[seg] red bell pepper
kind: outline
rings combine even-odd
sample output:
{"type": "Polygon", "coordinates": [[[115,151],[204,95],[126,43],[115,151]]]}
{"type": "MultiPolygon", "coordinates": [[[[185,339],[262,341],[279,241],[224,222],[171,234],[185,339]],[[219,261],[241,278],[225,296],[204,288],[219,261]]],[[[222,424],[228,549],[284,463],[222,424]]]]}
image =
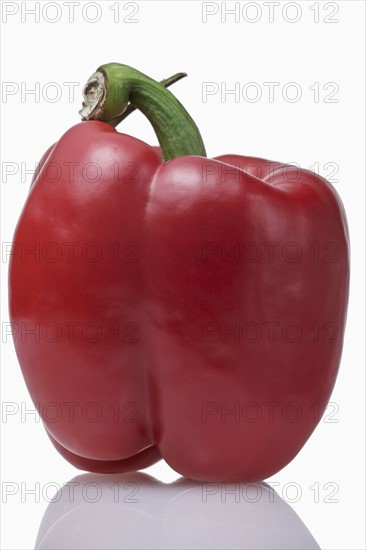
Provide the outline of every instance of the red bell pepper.
{"type": "Polygon", "coordinates": [[[349,269],[349,242],[345,213],[340,199],[330,183],[312,172],[257,158],[229,155],[207,160],[199,129],[179,102],[164,86],[129,67],[113,63],[100,67],[87,83],[82,117],[86,120],[67,131],[44,158],[16,228],[10,272],[10,309],[17,355],[28,387],[50,437],[58,450],[76,467],[95,472],[118,472],[145,467],[162,457],[178,472],[194,479],[209,481],[259,480],[272,475],[292,460],[312,433],[331,395],[340,361],[348,297],[349,269]],[[117,132],[113,127],[130,103],[146,114],[158,137],[162,155],[142,141],[117,132]]]}

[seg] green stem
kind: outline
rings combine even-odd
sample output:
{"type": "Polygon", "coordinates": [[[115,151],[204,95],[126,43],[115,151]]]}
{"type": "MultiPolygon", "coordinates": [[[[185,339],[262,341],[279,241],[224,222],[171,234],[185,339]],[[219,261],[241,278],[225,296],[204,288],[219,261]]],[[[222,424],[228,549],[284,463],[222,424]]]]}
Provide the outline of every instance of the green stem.
{"type": "MultiPolygon", "coordinates": [[[[129,104],[123,114],[119,116],[112,120],[108,121],[108,123],[114,127],[115,127],[126,118],[133,112],[137,109],[133,105],[129,104]]],[[[176,73],[176,74],[161,81],[159,83],[165,87],[169,87],[176,82],[187,76],[187,74],[185,73],[176,73]]]]}
{"type": "Polygon", "coordinates": [[[153,127],[159,142],[164,160],[167,161],[173,158],[186,155],[193,155],[206,156],[204,145],[199,131],[194,121],[178,100],[164,86],[136,70],[130,67],[116,63],[112,63],[101,66],[90,78],[84,89],[84,98],[83,107],[80,113],[84,120],[98,120],[113,124],[115,120],[123,115],[129,104],[140,110],[149,120],[153,127]]]}

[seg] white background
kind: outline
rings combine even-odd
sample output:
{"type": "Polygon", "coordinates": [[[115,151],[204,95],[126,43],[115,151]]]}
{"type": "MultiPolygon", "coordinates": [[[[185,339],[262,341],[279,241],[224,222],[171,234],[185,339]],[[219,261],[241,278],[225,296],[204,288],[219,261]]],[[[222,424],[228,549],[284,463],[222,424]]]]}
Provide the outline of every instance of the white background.
{"type": "MultiPolygon", "coordinates": [[[[24,10],[34,8],[35,2],[2,2],[2,149],[2,242],[11,242],[17,219],[28,192],[32,170],[44,151],[71,126],[79,121],[82,85],[99,65],[113,61],[130,65],[159,80],[178,71],[186,71],[190,76],[171,88],[196,121],[205,141],[208,157],[229,152],[297,163],[306,169],[318,162],[321,175],[331,178],[345,205],[350,228],[352,257],[352,282],[345,344],[339,376],[331,399],[334,403],[299,455],[270,481],[278,482],[277,493],[294,509],[323,549],[366,548],[363,536],[364,504],[364,319],[362,305],[364,301],[364,118],[364,28],[365,6],[363,1],[319,2],[283,2],[275,6],[274,21],[270,21],[269,7],[261,2],[240,2],[239,21],[232,14],[222,21],[221,3],[211,3],[210,9],[219,11],[203,22],[201,2],[137,2],[138,10],[131,18],[139,22],[124,21],[133,10],[133,5],[120,2],[100,2],[83,9],[88,2],[75,3],[74,22],[69,22],[69,8],[62,2],[41,2],[40,22],[24,10]],[[202,92],[205,82],[215,83],[215,89],[232,88],[239,82],[240,96],[238,101],[231,95],[221,97],[219,92],[203,101],[202,92]],[[290,481],[300,488],[300,498],[286,497],[284,488],[290,481]],[[255,90],[244,85],[253,81],[263,95],[257,102],[249,101],[255,90]],[[264,82],[278,82],[273,101],[269,101],[269,88],[264,82]],[[295,88],[285,86],[293,81],[302,98],[291,102],[295,88]],[[78,83],[71,101],[66,82],[78,83]],[[328,503],[331,491],[328,482],[339,488],[328,503]],[[39,91],[38,97],[24,92],[37,86],[39,91]],[[335,163],[339,170],[332,176],[328,163],[335,163]],[[310,487],[319,484],[319,500],[310,487]],[[119,22],[114,21],[118,4],[119,22]],[[18,12],[7,16],[4,9],[18,12]],[[319,97],[313,94],[319,85],[319,97]]],[[[60,486],[79,473],[55,452],[34,414],[23,416],[19,413],[2,417],[2,548],[33,548],[41,519],[48,505],[47,498],[24,494],[26,489],[39,483],[41,488],[52,481],[60,486]],[[15,494],[7,496],[4,491],[12,482],[15,494]]],[[[2,401],[33,409],[22,377],[11,339],[3,332],[7,320],[7,257],[2,256],[2,401]]],[[[152,144],[156,141],[147,121],[137,112],[118,128],[152,144]]],[[[147,471],[167,483],[180,477],[161,461],[147,471]]],[[[208,528],[204,547],[213,547],[208,528]]],[[[225,7],[234,8],[234,2],[228,2],[225,7]]]]}

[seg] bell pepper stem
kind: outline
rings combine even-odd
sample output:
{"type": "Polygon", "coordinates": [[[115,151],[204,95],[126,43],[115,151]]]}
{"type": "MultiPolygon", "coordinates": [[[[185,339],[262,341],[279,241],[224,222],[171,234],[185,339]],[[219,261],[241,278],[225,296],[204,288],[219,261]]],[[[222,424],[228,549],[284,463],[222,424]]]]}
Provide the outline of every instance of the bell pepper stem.
{"type": "Polygon", "coordinates": [[[129,104],[138,109],[146,116],[152,125],[157,136],[161,148],[164,162],[176,157],[187,155],[195,155],[206,156],[205,148],[199,131],[195,123],[183,106],[168,89],[163,85],[140,72],[128,66],[115,63],[111,63],[101,66],[89,79],[83,91],[84,98],[83,107],[80,112],[83,120],[99,120],[115,126],[115,121],[125,114],[129,104]]]}
{"type": "MultiPolygon", "coordinates": [[[[111,125],[115,127],[121,122],[125,119],[133,112],[136,110],[136,107],[130,104],[129,104],[123,114],[108,122],[111,125]]],[[[188,75],[185,73],[181,72],[160,81],[160,84],[167,88],[188,75]]]]}

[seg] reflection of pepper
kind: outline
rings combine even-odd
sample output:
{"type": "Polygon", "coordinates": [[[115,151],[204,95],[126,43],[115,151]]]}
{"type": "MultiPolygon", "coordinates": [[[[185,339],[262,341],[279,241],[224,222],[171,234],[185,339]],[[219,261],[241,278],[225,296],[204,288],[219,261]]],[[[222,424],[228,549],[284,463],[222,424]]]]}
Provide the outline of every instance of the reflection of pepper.
{"type": "Polygon", "coordinates": [[[89,120],[71,128],[50,151],[35,181],[17,227],[10,276],[11,297],[10,306],[17,352],[32,399],[37,403],[48,433],[60,452],[78,468],[100,472],[111,472],[148,466],[162,456],[180,473],[199,480],[253,480],[269,477],[293,459],[312,432],[318,420],[313,413],[325,408],[334,384],[341,354],[347,304],[349,274],[347,225],[341,201],[329,182],[311,172],[264,160],[233,155],[207,160],[199,131],[189,115],[169,91],[151,79],[126,66],[111,63],[100,68],[87,83],[82,117],[89,120]],[[153,147],[113,129],[113,123],[124,111],[129,102],[143,112],[154,127],[165,163],[153,147]],[[39,247],[39,254],[20,255],[23,244],[29,250],[39,247]],[[39,337],[21,331],[39,326],[39,337]]]}
{"type": "Polygon", "coordinates": [[[117,549],[146,548],[170,549],[179,548],[189,549],[210,548],[238,548],[251,550],[276,549],[295,549],[319,550],[319,546],[298,515],[279,495],[281,488],[276,491],[265,483],[228,485],[224,484],[200,483],[183,478],[168,484],[140,472],[117,475],[84,474],[75,477],[60,488],[46,509],[39,528],[35,548],[41,550],[52,548],[72,549],[79,548],[117,549]]]}

